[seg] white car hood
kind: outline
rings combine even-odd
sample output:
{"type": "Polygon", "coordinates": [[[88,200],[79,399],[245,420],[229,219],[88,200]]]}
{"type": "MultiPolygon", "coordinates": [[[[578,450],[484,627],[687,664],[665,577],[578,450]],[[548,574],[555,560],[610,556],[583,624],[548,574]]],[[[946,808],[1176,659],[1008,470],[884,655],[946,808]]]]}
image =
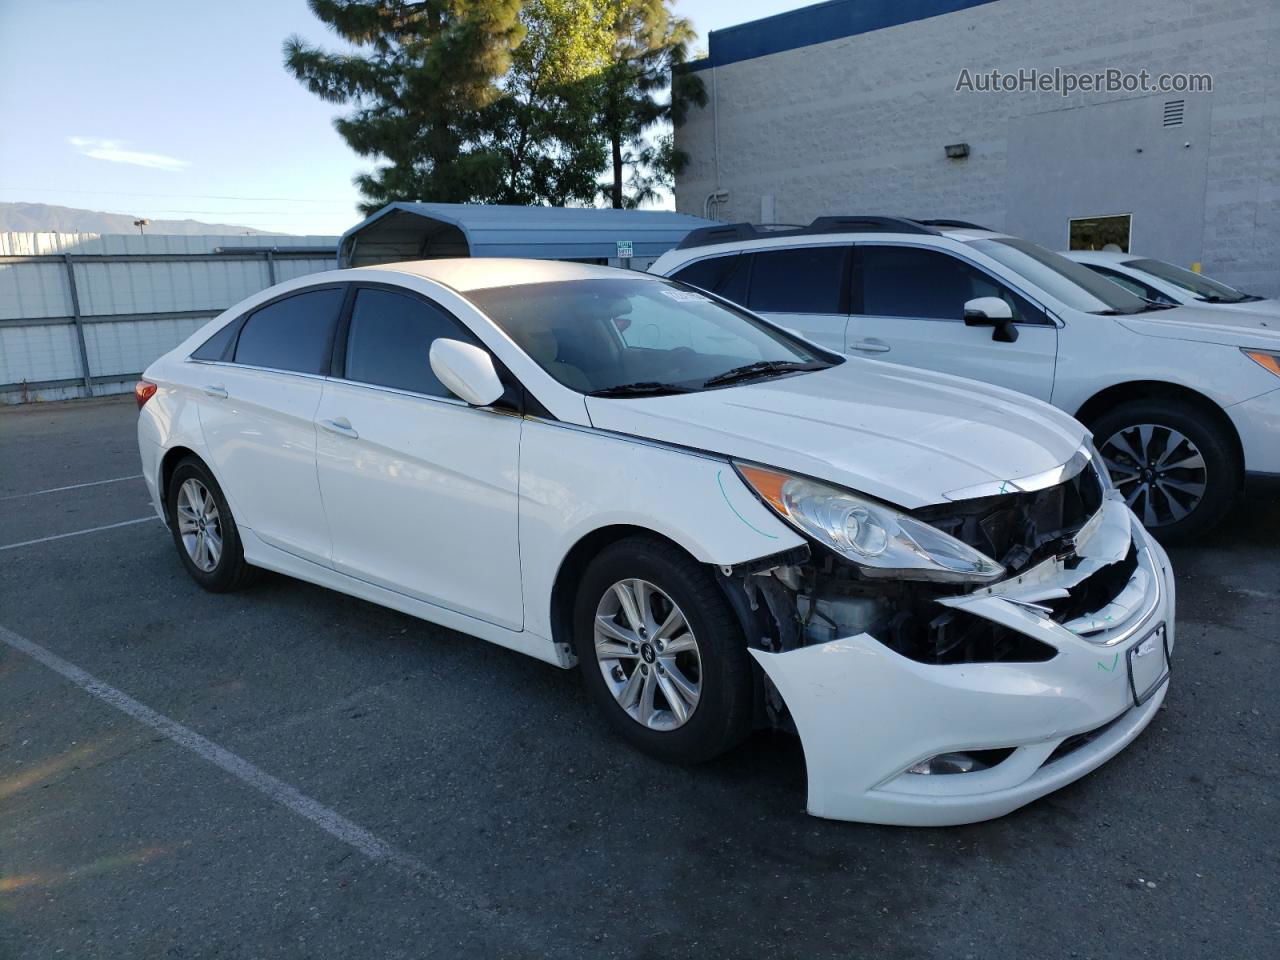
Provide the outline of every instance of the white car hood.
{"type": "Polygon", "coordinates": [[[1086,431],[1077,421],[1049,405],[1014,392],[949,375],[868,360],[852,359],[826,370],[702,392],[636,399],[587,398],[587,409],[594,427],[710,451],[812,476],[911,509],[947,499],[946,493],[996,481],[1016,480],[1066,464],[1080,447],[1086,431]]]}
{"type": "Polygon", "coordinates": [[[1258,311],[1226,310],[1220,305],[1215,307],[1184,306],[1162,311],[1114,318],[1125,327],[1144,336],[1267,349],[1280,349],[1280,317],[1258,311]]]}

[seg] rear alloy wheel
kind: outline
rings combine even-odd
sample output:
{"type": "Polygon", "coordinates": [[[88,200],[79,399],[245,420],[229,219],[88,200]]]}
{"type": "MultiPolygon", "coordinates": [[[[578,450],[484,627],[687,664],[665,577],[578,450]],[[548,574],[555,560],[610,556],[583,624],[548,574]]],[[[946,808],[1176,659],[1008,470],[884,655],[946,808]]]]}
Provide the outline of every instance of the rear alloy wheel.
{"type": "Polygon", "coordinates": [[[640,535],[620,540],[604,548],[586,567],[578,586],[574,610],[574,644],[588,691],[615,731],[642,751],[673,762],[696,762],[710,759],[732,748],[750,733],[753,694],[751,664],[743,631],[724,594],[708,568],[671,543],[656,537],[640,535]]]}
{"type": "Polygon", "coordinates": [[[205,464],[193,455],[182,460],[175,468],[169,480],[166,503],[166,511],[174,541],[184,566],[197,584],[212,592],[227,592],[245,586],[257,571],[245,561],[237,526],[222,491],[205,464]]]}
{"type": "Polygon", "coordinates": [[[1100,418],[1093,426],[1098,449],[1118,492],[1146,527],[1164,540],[1173,541],[1204,532],[1224,514],[1240,485],[1240,468],[1230,442],[1221,428],[1195,407],[1178,401],[1140,401],[1123,405],[1100,418]]]}
{"type": "Polygon", "coordinates": [[[199,480],[193,477],[184,481],[178,491],[176,509],[176,515],[179,536],[191,561],[201,572],[212,573],[219,563],[223,549],[223,540],[221,523],[217,505],[211,493],[199,480]]]}

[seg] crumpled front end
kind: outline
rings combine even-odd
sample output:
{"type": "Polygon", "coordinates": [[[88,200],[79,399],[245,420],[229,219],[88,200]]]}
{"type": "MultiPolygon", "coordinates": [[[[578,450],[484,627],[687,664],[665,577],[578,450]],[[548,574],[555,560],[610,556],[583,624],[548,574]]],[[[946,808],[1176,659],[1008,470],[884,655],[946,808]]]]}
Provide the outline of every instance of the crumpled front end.
{"type": "Polygon", "coordinates": [[[1174,584],[1168,557],[1120,500],[1106,495],[1089,504],[1054,503],[1050,493],[999,507],[1016,513],[1022,528],[986,503],[956,505],[957,523],[1002,543],[1011,577],[979,589],[901,582],[863,583],[848,566],[828,558],[753,571],[740,581],[761,631],[751,651],[765,672],[765,702],[777,723],[794,726],[802,741],[808,774],[808,811],[817,816],[888,824],[937,826],[974,822],[1003,815],[1082,776],[1117,754],[1145,728],[1164,699],[1174,638],[1174,584]],[[1060,528],[1033,518],[1054,509],[1060,528]],[[1084,522],[1062,524],[1073,510],[1084,522]],[[1013,528],[1031,533],[1005,537],[1013,528]]]}

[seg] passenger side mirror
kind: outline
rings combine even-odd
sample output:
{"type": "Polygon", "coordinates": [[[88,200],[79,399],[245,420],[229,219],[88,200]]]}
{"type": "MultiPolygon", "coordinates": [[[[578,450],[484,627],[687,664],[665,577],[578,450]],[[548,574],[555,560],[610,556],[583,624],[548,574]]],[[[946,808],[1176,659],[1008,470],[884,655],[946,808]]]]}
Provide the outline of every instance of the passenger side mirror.
{"type": "Polygon", "coordinates": [[[471,406],[486,406],[492,404],[502,396],[504,389],[490,355],[480,347],[457,340],[441,338],[435,340],[430,347],[429,358],[431,369],[444,386],[471,406]]]}
{"type": "Polygon", "coordinates": [[[966,326],[993,326],[992,340],[1012,343],[1018,339],[1018,332],[1013,320],[1012,308],[1006,301],[998,297],[988,296],[971,299],[964,304],[963,318],[966,326]]]}

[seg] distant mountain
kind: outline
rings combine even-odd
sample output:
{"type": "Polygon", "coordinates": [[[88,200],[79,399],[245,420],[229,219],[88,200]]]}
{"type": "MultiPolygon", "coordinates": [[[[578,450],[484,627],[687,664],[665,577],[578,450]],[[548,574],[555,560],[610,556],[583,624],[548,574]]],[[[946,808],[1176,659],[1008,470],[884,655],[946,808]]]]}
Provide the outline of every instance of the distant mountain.
{"type": "MultiPolygon", "coordinates": [[[[38,203],[0,202],[0,232],[43,232],[111,234],[136,233],[138,229],[134,224],[137,215],[103,212],[38,203]]],[[[145,229],[147,233],[170,235],[221,235],[264,234],[269,232],[238,225],[206,223],[192,219],[174,220],[153,219],[145,229]]]]}

